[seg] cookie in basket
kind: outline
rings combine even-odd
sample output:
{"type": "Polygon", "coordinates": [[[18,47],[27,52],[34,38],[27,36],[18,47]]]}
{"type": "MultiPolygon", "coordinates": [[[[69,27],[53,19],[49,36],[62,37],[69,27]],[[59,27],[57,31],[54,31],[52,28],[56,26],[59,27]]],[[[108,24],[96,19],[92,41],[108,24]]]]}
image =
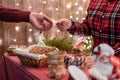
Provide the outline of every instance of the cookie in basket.
{"type": "Polygon", "coordinates": [[[37,46],[33,47],[30,51],[30,53],[39,54],[45,54],[52,51],[57,50],[55,47],[44,47],[37,46]]]}

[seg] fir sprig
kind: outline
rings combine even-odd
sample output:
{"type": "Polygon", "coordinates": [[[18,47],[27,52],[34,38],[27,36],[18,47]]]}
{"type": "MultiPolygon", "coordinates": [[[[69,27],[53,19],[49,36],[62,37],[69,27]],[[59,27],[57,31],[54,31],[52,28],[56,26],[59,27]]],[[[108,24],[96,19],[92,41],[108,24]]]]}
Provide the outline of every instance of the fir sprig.
{"type": "Polygon", "coordinates": [[[50,40],[44,40],[44,41],[47,46],[51,46],[56,47],[60,50],[65,51],[71,51],[73,47],[73,42],[67,39],[63,38],[62,39],[58,38],[54,38],[50,40]]]}

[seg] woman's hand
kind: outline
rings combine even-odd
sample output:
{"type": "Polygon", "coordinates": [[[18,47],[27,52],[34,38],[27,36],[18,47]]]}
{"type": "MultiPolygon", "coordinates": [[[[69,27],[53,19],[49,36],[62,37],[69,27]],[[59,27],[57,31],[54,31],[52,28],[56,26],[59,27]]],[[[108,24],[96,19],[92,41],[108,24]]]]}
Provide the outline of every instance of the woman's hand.
{"type": "Polygon", "coordinates": [[[31,12],[30,17],[30,21],[31,25],[32,25],[37,29],[42,31],[46,31],[50,29],[53,25],[52,19],[51,19],[47,16],[44,14],[37,13],[33,12],[31,12]]]}
{"type": "Polygon", "coordinates": [[[56,24],[59,30],[64,31],[65,31],[71,27],[72,25],[72,21],[68,19],[62,19],[58,20],[56,24]]]}

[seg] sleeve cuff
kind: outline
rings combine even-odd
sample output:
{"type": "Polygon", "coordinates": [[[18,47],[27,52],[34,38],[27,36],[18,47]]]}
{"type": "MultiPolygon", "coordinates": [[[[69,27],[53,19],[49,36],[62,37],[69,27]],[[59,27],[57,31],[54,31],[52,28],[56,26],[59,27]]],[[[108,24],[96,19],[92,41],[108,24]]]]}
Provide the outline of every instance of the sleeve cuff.
{"type": "Polygon", "coordinates": [[[67,31],[76,29],[76,23],[75,22],[71,20],[72,24],[72,25],[67,31]]]}

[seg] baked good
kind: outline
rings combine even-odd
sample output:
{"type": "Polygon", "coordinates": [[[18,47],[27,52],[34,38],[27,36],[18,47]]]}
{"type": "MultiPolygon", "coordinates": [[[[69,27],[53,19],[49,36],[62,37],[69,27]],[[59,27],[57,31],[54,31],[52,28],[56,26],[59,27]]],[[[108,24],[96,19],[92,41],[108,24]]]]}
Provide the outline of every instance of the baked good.
{"type": "Polygon", "coordinates": [[[34,46],[30,51],[30,53],[39,54],[47,54],[49,52],[56,50],[56,48],[54,47],[44,47],[38,46],[34,46]]]}

